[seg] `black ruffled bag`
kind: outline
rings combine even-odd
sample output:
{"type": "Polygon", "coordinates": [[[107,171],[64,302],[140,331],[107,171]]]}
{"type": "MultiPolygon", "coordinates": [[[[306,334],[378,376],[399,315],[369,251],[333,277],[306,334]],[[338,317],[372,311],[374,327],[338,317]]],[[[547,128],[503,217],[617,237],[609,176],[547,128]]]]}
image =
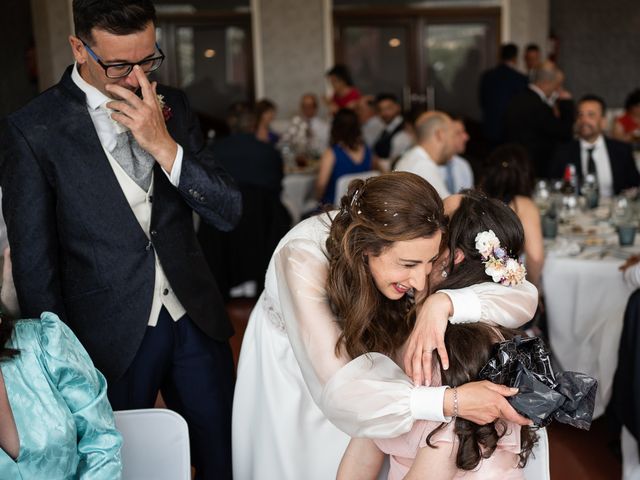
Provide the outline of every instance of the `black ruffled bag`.
{"type": "Polygon", "coordinates": [[[518,388],[518,394],[507,399],[517,412],[533,421],[537,427],[546,427],[554,418],[560,422],[586,430],[590,428],[595,402],[597,387],[597,380],[584,374],[573,372],[565,372],[555,375],[551,365],[549,353],[541,339],[536,337],[532,338],[515,337],[516,338],[496,344],[491,358],[479,373],[479,379],[518,388]]]}

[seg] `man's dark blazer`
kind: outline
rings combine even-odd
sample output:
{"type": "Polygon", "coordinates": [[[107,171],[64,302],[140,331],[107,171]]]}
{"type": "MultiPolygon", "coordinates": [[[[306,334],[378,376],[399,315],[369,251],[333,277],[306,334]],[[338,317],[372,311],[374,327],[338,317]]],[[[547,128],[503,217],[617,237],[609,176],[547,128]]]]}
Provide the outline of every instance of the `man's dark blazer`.
{"type": "Polygon", "coordinates": [[[280,154],[273,145],[259,140],[253,133],[234,133],[227,137],[216,141],[211,148],[216,159],[235,181],[237,185],[246,185],[263,188],[275,193],[279,196],[282,189],[283,171],[283,160],[280,154]]]}
{"type": "MultiPolygon", "coordinates": [[[[630,144],[611,139],[605,137],[605,143],[609,157],[613,181],[613,190],[615,195],[626,189],[640,186],[640,175],[637,169],[630,144]]],[[[579,140],[577,139],[561,145],[556,149],[552,166],[552,178],[562,178],[566,165],[571,164],[575,165],[578,179],[581,184],[583,176],[580,146],[579,140]]]]}
{"type": "Polygon", "coordinates": [[[503,117],[510,100],[517,94],[526,89],[528,84],[528,80],[526,76],[503,62],[497,66],[483,73],[480,82],[479,97],[480,95],[480,103],[483,115],[483,128],[485,136],[492,144],[496,144],[503,140],[503,117]]]}
{"type": "Polygon", "coordinates": [[[72,328],[98,367],[110,381],[117,380],[131,363],[144,336],[151,308],[155,276],[154,249],[177,297],[193,321],[211,338],[225,342],[233,333],[214,279],[205,261],[193,227],[192,211],[197,212],[204,221],[224,230],[232,229],[241,214],[241,198],[232,180],[203,147],[202,134],[184,96],[180,91],[165,87],[158,88],[173,116],[166,122],[170,135],[185,149],[178,189],[171,184],[158,163],[154,168],[154,185],[149,239],[145,234],[128,203],[101,145],[88,111],[84,94],[71,79],[69,67],[59,83],[38,96],[25,107],[6,118],[0,132],[0,180],[3,196],[3,210],[12,252],[14,280],[23,317],[38,317],[42,311],[54,311],[72,328]]]}
{"type": "Polygon", "coordinates": [[[554,115],[552,107],[543,101],[538,94],[529,88],[512,98],[505,113],[505,141],[514,142],[524,146],[529,155],[537,177],[549,178],[553,154],[557,145],[571,139],[574,115],[574,106],[571,100],[561,100],[556,103],[560,113],[559,118],[554,115]]]}

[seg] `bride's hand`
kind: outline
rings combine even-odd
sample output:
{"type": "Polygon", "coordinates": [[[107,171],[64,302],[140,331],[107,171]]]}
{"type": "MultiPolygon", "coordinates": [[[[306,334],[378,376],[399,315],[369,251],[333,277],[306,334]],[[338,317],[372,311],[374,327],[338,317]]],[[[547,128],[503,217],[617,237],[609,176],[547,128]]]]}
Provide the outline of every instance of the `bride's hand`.
{"type": "MultiPolygon", "coordinates": [[[[478,381],[465,384],[457,388],[458,406],[458,416],[480,425],[488,424],[500,418],[521,425],[533,425],[530,420],[518,414],[505,398],[516,394],[519,390],[487,381],[478,381]]],[[[444,410],[445,416],[452,416],[454,412],[453,390],[450,388],[445,391],[444,410]]]]}
{"type": "Polygon", "coordinates": [[[445,293],[434,293],[427,298],[418,311],[415,326],[406,344],[406,349],[403,360],[405,372],[413,381],[416,386],[423,384],[429,386],[431,381],[433,358],[433,351],[437,350],[445,370],[448,368],[449,361],[444,342],[444,335],[453,307],[450,299],[445,293]]]}

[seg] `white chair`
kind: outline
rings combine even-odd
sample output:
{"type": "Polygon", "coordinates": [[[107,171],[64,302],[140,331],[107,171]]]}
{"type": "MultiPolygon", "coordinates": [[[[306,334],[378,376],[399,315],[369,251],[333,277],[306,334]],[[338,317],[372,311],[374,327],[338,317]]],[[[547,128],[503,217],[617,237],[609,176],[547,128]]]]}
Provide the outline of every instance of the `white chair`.
{"type": "Polygon", "coordinates": [[[640,480],[640,462],[638,452],[638,443],[626,427],[623,426],[621,434],[622,466],[622,480],[640,480]]]}
{"type": "Polygon", "coordinates": [[[117,429],[122,433],[123,443],[121,454],[123,466],[122,480],[191,480],[191,472],[188,426],[185,420],[178,414],[169,409],[154,409],[127,410],[114,412],[117,429]]]}
{"type": "Polygon", "coordinates": [[[352,180],[357,179],[365,179],[376,176],[380,175],[380,171],[367,171],[363,172],[342,175],[336,180],[336,184],[334,201],[334,205],[338,207],[340,206],[340,202],[342,197],[347,193],[349,184],[352,180]]]}
{"type": "Polygon", "coordinates": [[[550,480],[549,457],[549,446],[546,428],[537,430],[537,432],[539,439],[532,452],[524,469],[524,475],[527,480],[550,480]]]}

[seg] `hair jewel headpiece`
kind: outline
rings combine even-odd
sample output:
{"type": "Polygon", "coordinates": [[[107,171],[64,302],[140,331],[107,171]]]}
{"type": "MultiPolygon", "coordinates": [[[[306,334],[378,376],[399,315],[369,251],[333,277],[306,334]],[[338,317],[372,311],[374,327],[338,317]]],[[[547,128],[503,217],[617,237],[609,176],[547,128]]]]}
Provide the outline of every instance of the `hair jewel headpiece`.
{"type": "Polygon", "coordinates": [[[526,269],[522,263],[518,260],[508,256],[506,251],[501,247],[499,239],[491,229],[477,234],[475,240],[475,246],[482,257],[485,268],[485,273],[491,277],[494,282],[507,286],[518,285],[524,281],[526,274],[526,269]]]}
{"type": "Polygon", "coordinates": [[[353,206],[357,201],[360,193],[360,189],[356,189],[353,196],[351,200],[350,206],[353,206]]]}

